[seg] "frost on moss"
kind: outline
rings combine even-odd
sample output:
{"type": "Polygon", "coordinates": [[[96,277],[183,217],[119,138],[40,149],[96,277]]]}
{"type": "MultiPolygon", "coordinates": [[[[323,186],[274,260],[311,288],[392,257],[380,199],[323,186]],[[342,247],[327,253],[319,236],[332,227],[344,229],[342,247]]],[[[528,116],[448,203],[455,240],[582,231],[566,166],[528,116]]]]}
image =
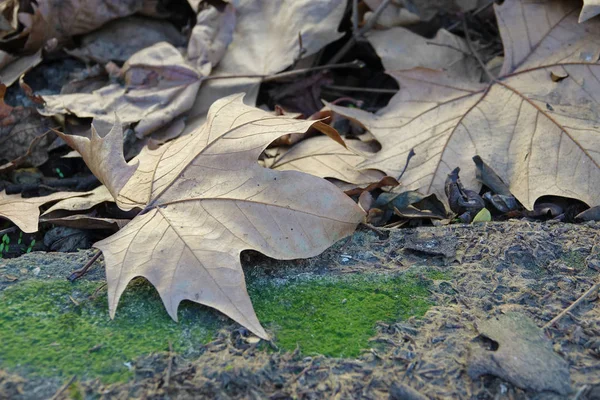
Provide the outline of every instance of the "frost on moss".
{"type": "MultiPolygon", "coordinates": [[[[107,383],[129,379],[133,374],[130,367],[137,358],[155,352],[167,351],[171,342],[175,351],[190,358],[201,353],[203,344],[210,340],[227,319],[215,311],[191,302],[184,302],[180,308],[178,324],[169,318],[154,288],[143,279],[132,283],[121,300],[115,320],[109,319],[106,301],[106,289],[97,290],[101,282],[79,282],[75,284],[57,280],[30,280],[11,286],[0,293],[0,368],[7,368],[40,376],[92,378],[98,377],[107,383]]],[[[391,322],[424,313],[429,306],[427,286],[430,280],[414,274],[394,276],[364,274],[332,277],[315,276],[285,279],[249,279],[249,291],[260,320],[274,335],[275,343],[283,350],[293,351],[297,346],[305,355],[317,353],[338,357],[355,357],[370,346],[368,340],[374,334],[377,321],[391,322]]]]}

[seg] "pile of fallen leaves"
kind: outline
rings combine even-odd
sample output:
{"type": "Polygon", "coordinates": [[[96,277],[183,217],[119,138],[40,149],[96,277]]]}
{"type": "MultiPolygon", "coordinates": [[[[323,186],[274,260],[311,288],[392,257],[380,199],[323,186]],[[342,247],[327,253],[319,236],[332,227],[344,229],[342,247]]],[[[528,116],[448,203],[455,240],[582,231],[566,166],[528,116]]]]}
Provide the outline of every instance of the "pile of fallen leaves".
{"type": "Polygon", "coordinates": [[[0,234],[38,231],[38,224],[94,230],[106,264],[110,314],[114,316],[120,296],[133,277],[146,277],[157,289],[170,315],[176,320],[179,302],[187,299],[216,308],[264,339],[268,336],[257,319],[245,287],[239,253],[250,248],[277,259],[311,258],[354,230],[360,222],[372,228],[496,220],[516,217],[573,220],[597,219],[600,202],[600,18],[600,6],[565,0],[530,1],[506,0],[499,6],[487,1],[449,1],[436,8],[425,2],[302,0],[173,1],[167,12],[154,1],[68,0],[10,1],[0,4],[0,99],[12,95],[24,104],[12,106],[0,100],[0,183],[0,216],[8,220],[0,234]],[[56,94],[26,83],[41,68],[64,59],[86,66],[72,73],[56,94]],[[47,178],[36,174],[54,159],[83,160],[94,177],[47,178]],[[380,62],[401,89],[384,79],[356,79],[352,72],[366,63],[354,60],[365,47],[372,49],[367,69],[380,62]],[[395,93],[386,105],[379,101],[381,93],[395,93]],[[31,187],[37,196],[24,196],[31,187]]]}

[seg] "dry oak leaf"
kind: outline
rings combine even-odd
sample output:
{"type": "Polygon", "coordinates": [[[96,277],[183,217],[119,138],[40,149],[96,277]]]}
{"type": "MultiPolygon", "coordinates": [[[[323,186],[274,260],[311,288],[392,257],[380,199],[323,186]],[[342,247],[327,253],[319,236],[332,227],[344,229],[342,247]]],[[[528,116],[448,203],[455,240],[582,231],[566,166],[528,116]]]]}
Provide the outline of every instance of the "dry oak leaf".
{"type": "Polygon", "coordinates": [[[259,155],[272,141],[285,134],[304,132],[315,122],[276,116],[243,104],[241,94],[218,100],[211,108],[206,123],[194,132],[167,143],[154,151],[147,150],[138,156],[138,169],[120,193],[121,204],[128,201],[130,206],[141,206],[145,209],[118,233],[95,244],[105,256],[110,316],[114,317],[119,299],[131,279],[140,276],[147,278],[157,289],[170,316],[176,320],[178,306],[182,300],[190,300],[216,308],[263,339],[269,337],[257,319],[247,292],[239,255],[243,250],[253,249],[276,259],[308,258],[317,255],[339,239],[352,233],[364,214],[355,203],[327,181],[295,171],[276,171],[260,167],[257,162],[259,155]]]}
{"type": "Polygon", "coordinates": [[[461,168],[461,179],[466,187],[479,188],[471,158],[478,154],[508,184],[512,193],[528,208],[532,208],[536,199],[543,195],[556,195],[580,199],[590,205],[600,204],[600,122],[600,65],[581,61],[600,49],[600,21],[592,20],[583,26],[577,23],[578,4],[565,1],[536,2],[507,0],[500,6],[495,7],[505,51],[504,75],[487,86],[450,79],[440,72],[419,68],[407,71],[388,72],[397,79],[402,89],[392,99],[389,105],[376,114],[333,106],[329,106],[336,112],[359,121],[382,143],[382,150],[359,167],[377,168],[393,176],[402,170],[408,153],[412,148],[416,152],[403,178],[403,188],[437,195],[444,199],[444,180],[448,173],[457,166],[461,168]],[[566,77],[558,82],[552,81],[551,73],[566,77]]]}
{"type": "Polygon", "coordinates": [[[0,194],[0,217],[5,218],[11,221],[21,229],[24,233],[35,233],[38,229],[38,223],[40,214],[39,207],[45,204],[55,201],[73,197],[81,196],[88,193],[74,192],[58,192],[46,196],[30,198],[22,198],[20,194],[8,195],[3,190],[0,194]]]}
{"type": "MultiPolygon", "coordinates": [[[[363,185],[376,182],[383,178],[384,174],[377,170],[369,169],[364,170],[358,169],[357,165],[365,161],[365,156],[350,150],[326,136],[318,136],[298,142],[286,152],[278,156],[271,168],[282,171],[293,170],[307,173],[323,178],[334,178],[346,182],[358,185],[363,185]]],[[[346,144],[350,149],[359,147],[365,143],[355,140],[346,140],[346,144]]]]}
{"type": "MultiPolygon", "coordinates": [[[[299,56],[300,50],[298,35],[301,35],[305,58],[316,53],[329,43],[338,39],[343,35],[337,29],[345,11],[346,2],[337,0],[240,0],[232,3],[236,9],[236,23],[232,41],[217,67],[213,69],[211,77],[231,75],[270,75],[290,67],[299,56]]],[[[209,80],[203,83],[190,114],[195,117],[204,115],[215,100],[238,92],[248,92],[246,103],[254,105],[258,91],[249,89],[260,82],[260,78],[232,78],[209,80]]]]}

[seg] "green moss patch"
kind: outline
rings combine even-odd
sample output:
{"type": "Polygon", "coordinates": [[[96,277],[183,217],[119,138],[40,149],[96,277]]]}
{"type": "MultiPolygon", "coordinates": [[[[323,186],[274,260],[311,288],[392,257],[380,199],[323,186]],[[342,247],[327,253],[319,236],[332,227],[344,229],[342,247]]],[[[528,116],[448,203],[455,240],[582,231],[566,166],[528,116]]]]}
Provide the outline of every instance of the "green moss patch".
{"type": "MultiPolygon", "coordinates": [[[[172,321],[167,314],[154,288],[144,280],[133,282],[123,295],[115,319],[111,321],[107,310],[106,288],[99,289],[101,282],[78,282],[73,284],[60,280],[30,280],[13,285],[0,292],[0,367],[40,376],[57,377],[101,378],[104,383],[128,380],[133,374],[131,364],[139,357],[155,352],[167,351],[171,342],[174,351],[189,357],[199,355],[203,344],[210,340],[227,319],[215,311],[191,302],[184,302],[179,311],[179,323],[172,321]]],[[[281,349],[293,351],[297,346],[305,354],[317,353],[337,357],[354,357],[370,346],[368,340],[374,334],[377,321],[390,322],[416,315],[421,316],[429,307],[427,286],[431,281],[417,275],[401,275],[395,276],[363,274],[332,277],[313,276],[287,279],[249,279],[249,291],[259,318],[265,327],[275,334],[275,342],[281,349]]]]}
{"type": "Polygon", "coordinates": [[[249,288],[258,317],[264,326],[275,332],[277,345],[283,349],[293,351],[297,346],[305,354],[317,353],[337,357],[354,357],[370,347],[368,339],[375,334],[375,326],[378,321],[391,322],[414,316],[422,316],[431,304],[428,300],[429,295],[427,288],[431,280],[415,275],[400,275],[392,276],[369,274],[332,277],[313,278],[306,280],[300,279],[282,283],[270,282],[257,286],[253,285],[249,288]]]}
{"type": "Polygon", "coordinates": [[[44,376],[77,376],[101,377],[105,383],[128,379],[132,375],[130,363],[138,357],[152,352],[168,351],[170,341],[175,351],[189,353],[211,339],[218,325],[218,320],[214,313],[198,312],[199,306],[187,303],[180,308],[180,323],[173,322],[165,311],[155,290],[145,282],[133,283],[123,296],[116,317],[113,321],[109,319],[105,289],[101,290],[94,298],[90,298],[99,286],[99,282],[84,282],[73,284],[63,281],[28,281],[4,290],[0,295],[0,366],[14,368],[44,376]]]}

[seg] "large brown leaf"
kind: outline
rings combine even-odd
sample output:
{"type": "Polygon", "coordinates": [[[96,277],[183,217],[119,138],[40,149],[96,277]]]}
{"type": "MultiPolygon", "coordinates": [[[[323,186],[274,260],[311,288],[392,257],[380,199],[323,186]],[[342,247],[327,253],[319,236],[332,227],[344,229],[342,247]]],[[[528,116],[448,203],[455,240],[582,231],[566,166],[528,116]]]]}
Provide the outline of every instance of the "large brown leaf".
{"type": "Polygon", "coordinates": [[[414,148],[416,153],[403,177],[403,185],[407,189],[443,195],[445,176],[458,165],[461,169],[461,179],[466,187],[478,187],[472,157],[477,154],[508,183],[513,194],[527,207],[532,207],[535,200],[541,195],[557,195],[581,199],[591,205],[600,204],[600,132],[598,124],[600,120],[600,65],[588,61],[596,61],[600,42],[600,20],[577,24],[578,2],[558,1],[535,2],[507,0],[496,11],[505,48],[504,76],[486,86],[449,79],[440,72],[423,69],[388,72],[400,82],[401,89],[388,106],[375,115],[363,111],[330,106],[337,112],[360,121],[382,143],[382,150],[361,166],[380,169],[393,176],[401,171],[409,151],[414,148]]]}
{"type": "Polygon", "coordinates": [[[118,233],[95,244],[105,254],[110,314],[114,317],[119,299],[130,280],[139,276],[147,278],[157,289],[170,316],[176,320],[179,302],[187,299],[218,309],[259,336],[267,337],[255,314],[247,292],[239,257],[242,250],[253,249],[278,259],[302,258],[317,255],[337,240],[353,232],[363,213],[356,204],[327,181],[295,171],[276,171],[260,167],[257,162],[258,156],[273,140],[285,134],[305,132],[314,122],[275,116],[242,103],[242,94],[218,100],[210,110],[207,122],[193,133],[167,143],[155,151],[146,150],[137,157],[138,169],[118,196],[121,206],[141,206],[145,209],[118,233]]]}

